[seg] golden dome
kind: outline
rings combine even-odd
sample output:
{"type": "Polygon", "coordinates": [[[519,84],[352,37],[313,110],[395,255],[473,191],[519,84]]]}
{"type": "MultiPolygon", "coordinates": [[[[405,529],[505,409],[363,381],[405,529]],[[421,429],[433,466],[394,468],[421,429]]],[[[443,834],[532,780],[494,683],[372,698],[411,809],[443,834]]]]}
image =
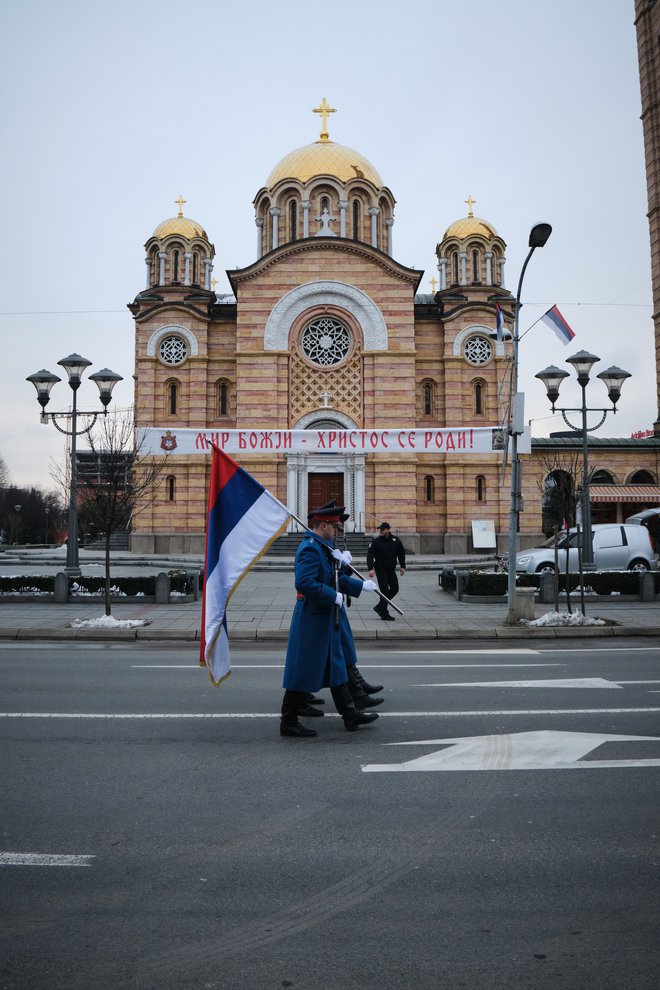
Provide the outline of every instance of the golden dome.
{"type": "Polygon", "coordinates": [[[498,236],[494,227],[486,221],[480,218],[473,216],[468,216],[457,221],[450,225],[443,236],[443,240],[451,237],[455,237],[461,239],[466,239],[472,236],[477,235],[490,239],[498,236]]]}
{"type": "Polygon", "coordinates": [[[155,230],[152,236],[161,239],[165,238],[171,235],[176,235],[190,240],[196,238],[202,238],[208,240],[207,234],[200,224],[193,220],[180,215],[168,219],[159,224],[155,230]]]}
{"type": "Polygon", "coordinates": [[[345,183],[357,177],[368,181],[378,188],[383,188],[382,180],[375,168],[365,157],[350,148],[328,140],[321,140],[297,149],[285,156],[271,172],[266,182],[266,187],[271,189],[283,179],[292,178],[304,183],[313,177],[321,175],[330,175],[345,183]]]}

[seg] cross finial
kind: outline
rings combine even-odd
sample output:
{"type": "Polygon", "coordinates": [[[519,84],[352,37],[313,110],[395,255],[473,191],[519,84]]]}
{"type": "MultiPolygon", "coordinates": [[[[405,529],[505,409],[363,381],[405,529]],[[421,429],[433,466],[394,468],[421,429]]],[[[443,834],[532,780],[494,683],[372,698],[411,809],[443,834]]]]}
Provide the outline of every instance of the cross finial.
{"type": "Polygon", "coordinates": [[[215,292],[216,286],[218,283],[217,284],[217,279],[214,277],[213,276],[211,283],[212,287],[212,291],[215,292]]]}
{"type": "Polygon", "coordinates": [[[336,108],[331,108],[327,102],[326,98],[324,97],[321,102],[320,106],[318,108],[314,108],[312,112],[317,113],[321,116],[321,130],[320,137],[321,141],[328,141],[329,135],[327,128],[327,118],[329,114],[336,112],[336,108]]]}
{"type": "Polygon", "coordinates": [[[471,197],[470,193],[468,197],[464,202],[468,205],[468,217],[473,219],[473,211],[472,207],[477,202],[471,197]]]}
{"type": "Polygon", "coordinates": [[[323,407],[328,409],[329,405],[329,401],[335,396],[326,389],[318,396],[323,400],[323,407]]]}
{"type": "Polygon", "coordinates": [[[430,281],[430,283],[432,287],[432,291],[435,296],[437,281],[434,276],[430,281]]]}
{"type": "Polygon", "coordinates": [[[183,212],[182,207],[187,201],[183,198],[181,193],[179,197],[175,202],[179,208],[178,217],[183,217],[183,212]]]}

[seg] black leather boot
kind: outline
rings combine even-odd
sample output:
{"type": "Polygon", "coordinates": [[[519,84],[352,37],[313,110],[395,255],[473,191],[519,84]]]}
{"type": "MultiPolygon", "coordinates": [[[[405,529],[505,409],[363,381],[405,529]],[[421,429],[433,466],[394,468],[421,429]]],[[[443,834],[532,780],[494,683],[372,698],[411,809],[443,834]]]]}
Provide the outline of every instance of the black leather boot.
{"type": "Polygon", "coordinates": [[[348,686],[356,708],[359,710],[375,707],[383,703],[384,698],[372,698],[365,692],[362,686],[355,666],[347,666],[348,686]]]}
{"type": "Polygon", "coordinates": [[[325,699],[320,697],[315,696],[313,693],[308,693],[306,696],[306,700],[308,704],[313,705],[325,705],[325,699]]]}
{"type": "Polygon", "coordinates": [[[306,692],[297,692],[286,690],[284,696],[282,704],[280,728],[280,735],[300,738],[307,737],[314,737],[318,734],[313,730],[309,729],[300,722],[298,716],[302,707],[306,700],[306,692]]]}
{"type": "Polygon", "coordinates": [[[351,668],[355,673],[357,680],[365,694],[369,695],[376,694],[383,690],[383,685],[371,685],[365,680],[359,671],[357,665],[355,665],[351,668]]]}
{"type": "Polygon", "coordinates": [[[340,686],[331,688],[331,693],[337,710],[341,714],[347,731],[355,731],[361,725],[366,725],[375,721],[378,717],[377,713],[359,711],[355,705],[347,683],[340,686]]]}

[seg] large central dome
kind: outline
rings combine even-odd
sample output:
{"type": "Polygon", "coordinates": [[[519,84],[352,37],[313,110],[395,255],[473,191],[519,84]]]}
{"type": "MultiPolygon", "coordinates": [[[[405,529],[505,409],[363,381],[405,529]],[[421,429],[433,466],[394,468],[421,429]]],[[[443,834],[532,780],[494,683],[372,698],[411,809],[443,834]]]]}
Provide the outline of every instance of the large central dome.
{"type": "Polygon", "coordinates": [[[293,178],[305,183],[315,176],[324,175],[334,176],[344,183],[356,178],[365,179],[380,189],[383,185],[382,180],[376,169],[363,155],[348,147],[322,139],[313,143],[294,150],[284,157],[271,172],[266,183],[266,188],[271,189],[283,179],[293,178]]]}

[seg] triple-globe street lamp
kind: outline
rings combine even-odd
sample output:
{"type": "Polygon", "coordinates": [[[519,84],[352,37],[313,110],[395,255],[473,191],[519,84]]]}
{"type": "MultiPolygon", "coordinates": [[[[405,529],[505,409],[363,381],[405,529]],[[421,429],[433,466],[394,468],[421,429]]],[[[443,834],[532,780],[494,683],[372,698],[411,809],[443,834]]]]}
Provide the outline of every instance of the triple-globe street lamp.
{"type": "Polygon", "coordinates": [[[123,380],[121,376],[106,368],[88,377],[97,384],[103,409],[99,411],[85,411],[77,409],[77,391],[80,386],[83,372],[93,363],[76,353],[57,361],[59,365],[65,368],[73,395],[72,410],[64,412],[46,412],[45,408],[50,400],[50,392],[54,385],[62,379],[44,369],[29,376],[26,380],[32,382],[36,389],[38,401],[42,409],[41,422],[45,424],[50,419],[59,432],[71,437],[70,480],[66,573],[72,576],[80,575],[78,540],[77,469],[76,438],[80,435],[87,433],[94,427],[100,411],[107,416],[107,409],[112,397],[112,391],[117,382],[123,380]],[[88,417],[88,423],[79,431],[77,422],[78,416],[88,417]],[[58,419],[67,419],[71,418],[71,429],[65,429],[59,424],[58,419]]]}
{"type": "Polygon", "coordinates": [[[596,430],[603,424],[609,412],[616,413],[616,405],[620,398],[622,384],[631,374],[615,366],[610,367],[596,376],[604,382],[613,408],[587,407],[586,400],[586,388],[590,380],[591,368],[601,359],[586,351],[581,351],[566,360],[574,367],[581,390],[582,400],[580,407],[556,408],[561,382],[568,377],[569,373],[555,366],[550,366],[534,376],[544,382],[553,413],[558,410],[570,429],[582,435],[583,455],[582,514],[583,543],[582,556],[584,569],[590,570],[594,568],[589,475],[588,433],[596,430]],[[570,422],[566,414],[570,412],[581,412],[581,426],[576,426],[570,422]],[[600,420],[590,427],[586,424],[589,412],[602,412],[600,420]]]}

